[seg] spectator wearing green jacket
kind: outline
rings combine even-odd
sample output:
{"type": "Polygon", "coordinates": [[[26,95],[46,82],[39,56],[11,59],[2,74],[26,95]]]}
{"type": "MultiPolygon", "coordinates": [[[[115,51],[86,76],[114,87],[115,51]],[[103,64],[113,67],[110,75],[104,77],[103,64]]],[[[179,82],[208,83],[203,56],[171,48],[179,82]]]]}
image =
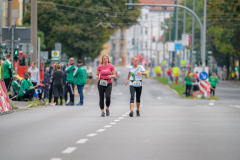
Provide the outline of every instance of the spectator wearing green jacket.
{"type": "Polygon", "coordinates": [[[65,70],[65,71],[67,74],[65,89],[65,101],[66,105],[71,106],[75,105],[74,104],[74,84],[73,73],[75,70],[76,69],[74,65],[74,59],[72,58],[70,58],[68,64],[68,65],[65,70]],[[70,94],[70,101],[71,102],[67,103],[68,95],[68,91],[70,94]]]}
{"type": "Polygon", "coordinates": [[[21,85],[19,92],[19,96],[24,97],[22,98],[26,98],[31,101],[33,97],[35,90],[36,89],[30,89],[29,86],[28,80],[29,76],[26,72],[24,75],[24,79],[22,80],[21,85]]]}
{"type": "Polygon", "coordinates": [[[75,70],[73,75],[74,79],[74,84],[77,85],[78,92],[80,96],[80,102],[76,105],[83,105],[83,101],[84,97],[83,92],[84,85],[86,84],[87,78],[87,70],[83,65],[82,61],[80,60],[78,60],[77,65],[77,69],[75,70]]]}
{"type": "Polygon", "coordinates": [[[11,86],[11,82],[14,74],[13,73],[13,67],[11,61],[12,61],[11,54],[7,54],[6,59],[3,63],[3,73],[4,81],[7,91],[9,91],[11,86]]]}
{"type": "Polygon", "coordinates": [[[189,77],[191,77],[190,74],[192,72],[188,71],[187,75],[184,77],[184,81],[186,81],[186,97],[190,96],[190,93],[192,86],[191,78],[189,77]]]}
{"type": "Polygon", "coordinates": [[[217,83],[219,88],[219,83],[218,78],[215,72],[214,74],[213,72],[212,77],[211,75],[209,79],[210,85],[215,89],[211,89],[211,93],[214,97],[215,94],[216,86],[217,85],[217,83]]]}

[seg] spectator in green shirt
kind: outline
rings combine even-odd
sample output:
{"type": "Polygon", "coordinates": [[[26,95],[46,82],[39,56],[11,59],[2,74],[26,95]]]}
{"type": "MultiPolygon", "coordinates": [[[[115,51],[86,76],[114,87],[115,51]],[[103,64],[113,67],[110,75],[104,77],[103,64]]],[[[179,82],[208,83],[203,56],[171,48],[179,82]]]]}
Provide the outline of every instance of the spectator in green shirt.
{"type": "Polygon", "coordinates": [[[28,80],[29,76],[26,72],[24,75],[24,79],[22,80],[21,85],[19,92],[19,96],[20,96],[27,99],[31,101],[33,97],[35,90],[36,89],[30,89],[29,86],[28,80]]]}
{"type": "Polygon", "coordinates": [[[212,77],[211,75],[209,79],[210,85],[215,89],[211,89],[211,93],[214,97],[215,94],[216,86],[217,83],[219,88],[219,83],[218,78],[215,72],[214,74],[213,72],[212,77]]]}
{"type": "Polygon", "coordinates": [[[184,78],[184,81],[186,81],[186,97],[190,96],[190,92],[192,87],[192,84],[190,76],[191,72],[189,70],[187,74],[184,78]]]}
{"type": "Polygon", "coordinates": [[[11,82],[13,77],[13,69],[11,61],[12,61],[11,54],[7,54],[6,59],[3,63],[3,71],[4,81],[7,91],[9,91],[11,86],[11,82]]]}

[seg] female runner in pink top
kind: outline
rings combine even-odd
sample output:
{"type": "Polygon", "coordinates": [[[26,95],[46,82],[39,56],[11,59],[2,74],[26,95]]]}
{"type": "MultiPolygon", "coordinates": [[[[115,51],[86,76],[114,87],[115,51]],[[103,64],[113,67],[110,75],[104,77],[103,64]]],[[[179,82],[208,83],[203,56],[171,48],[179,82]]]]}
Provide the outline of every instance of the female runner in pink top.
{"type": "Polygon", "coordinates": [[[101,116],[103,117],[105,116],[104,107],[104,93],[106,96],[106,115],[109,116],[110,114],[109,109],[111,97],[112,85],[112,78],[116,77],[116,72],[114,67],[111,63],[108,56],[103,54],[101,64],[99,65],[97,69],[96,78],[98,81],[98,88],[100,100],[99,104],[100,106],[101,112],[102,110],[101,116]],[[100,73],[100,77],[99,79],[99,75],[100,73]]]}

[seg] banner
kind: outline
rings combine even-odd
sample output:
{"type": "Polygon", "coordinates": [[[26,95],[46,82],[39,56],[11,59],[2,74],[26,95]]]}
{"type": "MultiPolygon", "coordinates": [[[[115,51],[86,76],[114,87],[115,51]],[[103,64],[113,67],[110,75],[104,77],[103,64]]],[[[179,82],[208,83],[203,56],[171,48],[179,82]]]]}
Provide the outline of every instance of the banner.
{"type": "Polygon", "coordinates": [[[1,113],[6,113],[12,110],[12,108],[8,95],[5,85],[4,81],[0,81],[0,101],[1,113]]]}
{"type": "Polygon", "coordinates": [[[172,68],[173,72],[173,76],[176,77],[179,75],[179,67],[174,67],[172,68]]]}

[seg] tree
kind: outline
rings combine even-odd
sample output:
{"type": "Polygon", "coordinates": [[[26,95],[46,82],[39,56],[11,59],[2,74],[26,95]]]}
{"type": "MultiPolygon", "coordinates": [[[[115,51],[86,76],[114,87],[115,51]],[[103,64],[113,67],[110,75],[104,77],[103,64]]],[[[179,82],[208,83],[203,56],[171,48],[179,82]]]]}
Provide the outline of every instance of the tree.
{"type": "Polygon", "coordinates": [[[240,58],[240,47],[239,42],[240,40],[239,35],[240,37],[239,26],[240,14],[239,9],[240,9],[239,5],[238,0],[211,0],[213,1],[209,2],[208,9],[209,11],[208,18],[212,20],[211,24],[213,25],[209,28],[208,32],[211,36],[211,41],[213,42],[212,44],[216,51],[221,53],[230,61],[226,63],[228,70],[231,65],[231,70],[233,71],[235,66],[234,65],[234,59],[238,59],[239,62],[240,58]]]}
{"type": "MultiPolygon", "coordinates": [[[[113,1],[105,0],[61,0],[53,0],[54,3],[38,3],[38,29],[44,33],[45,37],[46,47],[49,51],[53,49],[55,43],[58,42],[62,43],[63,50],[68,56],[82,58],[86,56],[94,58],[99,55],[104,43],[108,41],[111,34],[119,27],[121,28],[128,27],[137,23],[137,19],[140,15],[140,9],[132,11],[128,11],[125,5],[125,0],[111,0],[113,1]],[[116,28],[112,28],[96,27],[100,23],[106,23],[110,24],[116,28]]],[[[31,5],[29,1],[28,6],[28,11],[24,19],[26,23],[30,23],[30,7],[31,5]]]]}

